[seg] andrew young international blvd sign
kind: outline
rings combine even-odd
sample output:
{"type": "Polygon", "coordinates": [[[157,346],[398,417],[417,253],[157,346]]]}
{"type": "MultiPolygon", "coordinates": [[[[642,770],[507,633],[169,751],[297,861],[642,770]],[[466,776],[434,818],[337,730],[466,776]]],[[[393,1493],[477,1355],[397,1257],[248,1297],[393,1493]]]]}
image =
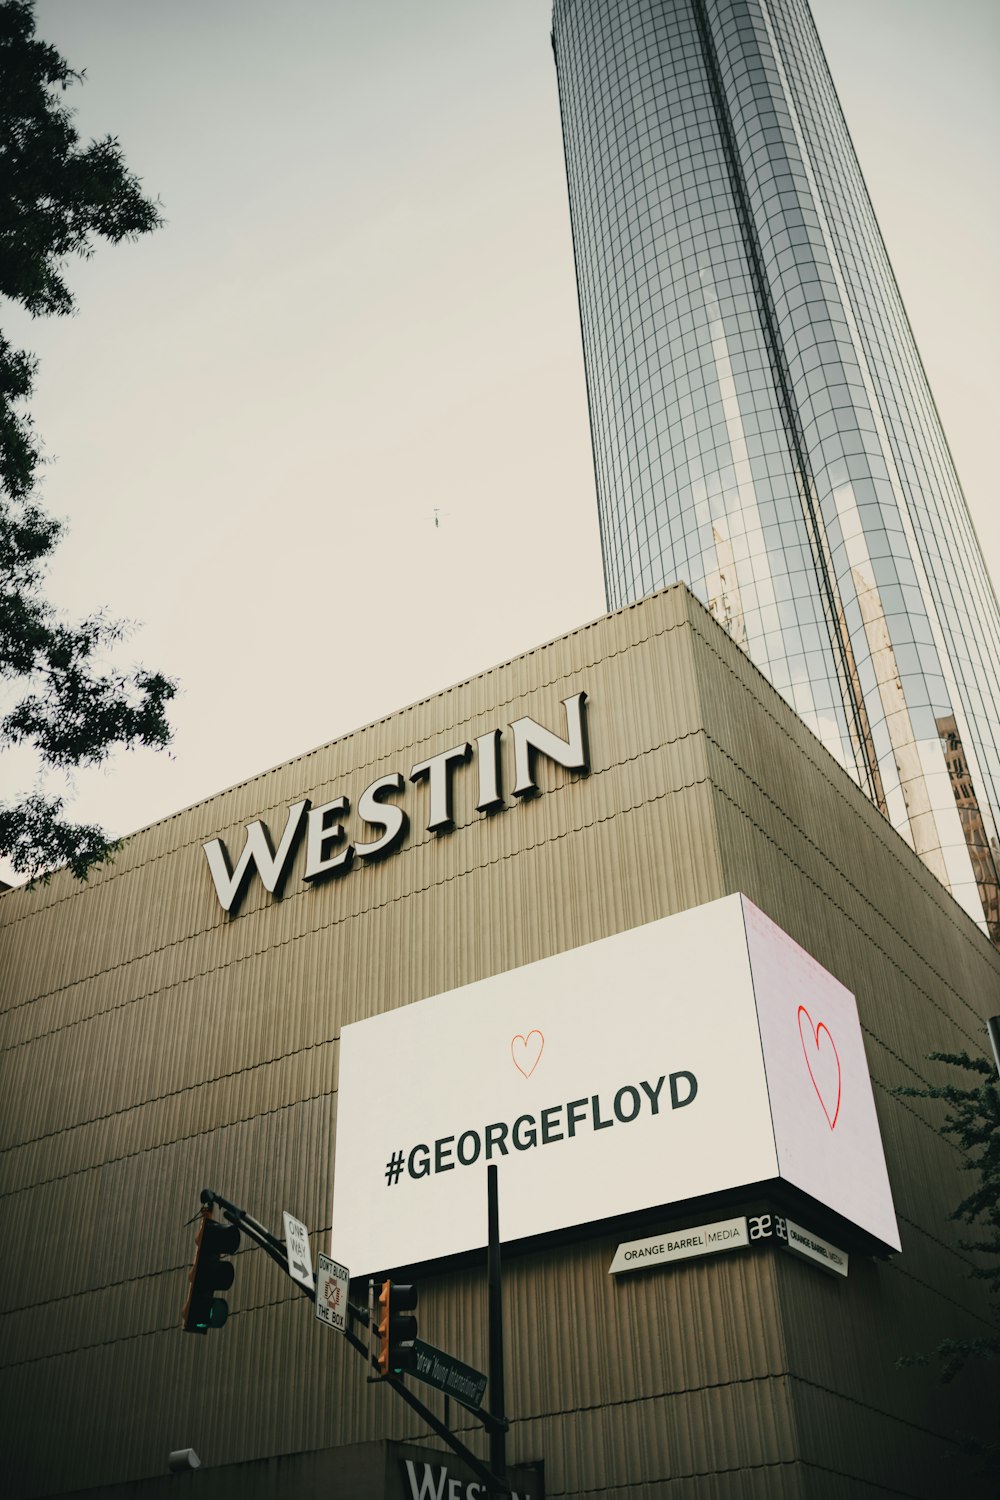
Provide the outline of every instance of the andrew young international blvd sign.
{"type": "Polygon", "coordinates": [[[899,1241],[854,996],[744,897],[736,895],[343,1028],[341,1035],[332,1242],[356,1275],[481,1248],[485,1241],[485,1169],[492,1162],[499,1167],[504,1239],[509,1241],[781,1177],[896,1250],[899,1241]]]}

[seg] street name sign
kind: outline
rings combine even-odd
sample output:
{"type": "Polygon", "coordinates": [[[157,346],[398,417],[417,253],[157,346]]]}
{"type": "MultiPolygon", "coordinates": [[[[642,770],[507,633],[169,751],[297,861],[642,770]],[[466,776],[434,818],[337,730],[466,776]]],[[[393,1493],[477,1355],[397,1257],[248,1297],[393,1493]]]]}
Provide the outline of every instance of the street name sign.
{"type": "Polygon", "coordinates": [[[346,1330],[348,1301],[349,1270],[321,1252],[318,1256],[318,1271],[316,1285],[315,1316],[325,1325],[342,1332],[346,1330]]]}
{"type": "Polygon", "coordinates": [[[707,1255],[748,1245],[749,1241],[746,1217],[732,1219],[706,1224],[619,1245],[608,1274],[616,1274],[647,1269],[688,1258],[707,1255]]]}
{"type": "Polygon", "coordinates": [[[314,1289],[314,1279],[308,1230],[306,1225],[292,1216],[287,1210],[283,1214],[287,1255],[290,1275],[302,1285],[310,1290],[314,1289]]]}
{"type": "Polygon", "coordinates": [[[411,1374],[475,1409],[480,1407],[487,1384],[487,1376],[438,1349],[418,1339],[414,1341],[417,1363],[411,1374]]]}

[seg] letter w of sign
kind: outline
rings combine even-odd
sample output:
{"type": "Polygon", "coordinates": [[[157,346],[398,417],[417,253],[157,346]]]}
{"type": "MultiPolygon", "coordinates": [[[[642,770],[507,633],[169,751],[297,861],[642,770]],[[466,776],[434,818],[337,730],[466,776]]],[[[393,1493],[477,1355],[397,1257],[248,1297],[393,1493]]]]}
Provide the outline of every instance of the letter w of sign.
{"type": "Polygon", "coordinates": [[[441,1465],[438,1471],[438,1481],[435,1486],[434,1470],[429,1463],[424,1462],[422,1478],[418,1480],[415,1465],[412,1460],[405,1460],[405,1466],[410,1485],[411,1500],[444,1500],[448,1475],[447,1467],[441,1465]]]}
{"type": "Polygon", "coordinates": [[[236,867],[232,870],[225,846],[221,839],[214,839],[203,845],[220,903],[227,914],[237,904],[248,881],[251,869],[255,867],[267,892],[273,895],[283,879],[303,816],[310,804],[307,798],[289,808],[284,832],[277,850],[273,848],[267,826],[260,820],[246,826],[246,843],[236,867]]]}

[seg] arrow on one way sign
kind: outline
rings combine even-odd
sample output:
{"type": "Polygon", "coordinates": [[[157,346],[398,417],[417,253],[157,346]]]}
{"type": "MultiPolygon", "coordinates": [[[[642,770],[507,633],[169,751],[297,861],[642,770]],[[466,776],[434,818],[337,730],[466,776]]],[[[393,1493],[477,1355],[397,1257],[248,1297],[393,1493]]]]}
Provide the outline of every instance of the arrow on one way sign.
{"type": "Polygon", "coordinates": [[[288,1211],[284,1211],[285,1240],[290,1274],[295,1280],[311,1291],[314,1287],[314,1280],[308,1230],[306,1225],[292,1216],[288,1211]]]}

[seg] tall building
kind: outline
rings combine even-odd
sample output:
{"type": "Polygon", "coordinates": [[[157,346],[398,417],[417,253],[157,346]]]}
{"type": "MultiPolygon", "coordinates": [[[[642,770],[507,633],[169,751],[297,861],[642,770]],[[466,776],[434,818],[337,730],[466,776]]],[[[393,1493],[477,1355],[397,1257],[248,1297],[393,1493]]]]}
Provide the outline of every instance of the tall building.
{"type": "Polygon", "coordinates": [[[1000,614],[806,0],[555,0],[553,22],[608,602],[613,609],[681,578],[688,584],[969,913],[1000,938],[1000,614]]]}

